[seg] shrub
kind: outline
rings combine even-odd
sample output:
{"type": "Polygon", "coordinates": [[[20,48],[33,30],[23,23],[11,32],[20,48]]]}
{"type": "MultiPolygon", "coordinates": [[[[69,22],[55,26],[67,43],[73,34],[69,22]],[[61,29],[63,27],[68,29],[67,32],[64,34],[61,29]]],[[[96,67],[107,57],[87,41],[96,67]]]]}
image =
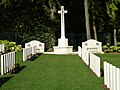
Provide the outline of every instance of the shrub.
{"type": "Polygon", "coordinates": [[[0,43],[5,45],[5,52],[17,51],[16,52],[23,50],[22,49],[22,45],[16,45],[16,42],[10,42],[7,40],[0,40],[0,43]]]}
{"type": "Polygon", "coordinates": [[[118,43],[117,46],[104,45],[102,48],[103,48],[103,51],[107,53],[112,52],[120,52],[120,46],[119,45],[120,43],[118,43]]]}
{"type": "Polygon", "coordinates": [[[109,48],[107,45],[105,45],[102,47],[103,51],[109,48]]]}
{"type": "Polygon", "coordinates": [[[120,47],[120,42],[117,42],[117,46],[120,47]]]}

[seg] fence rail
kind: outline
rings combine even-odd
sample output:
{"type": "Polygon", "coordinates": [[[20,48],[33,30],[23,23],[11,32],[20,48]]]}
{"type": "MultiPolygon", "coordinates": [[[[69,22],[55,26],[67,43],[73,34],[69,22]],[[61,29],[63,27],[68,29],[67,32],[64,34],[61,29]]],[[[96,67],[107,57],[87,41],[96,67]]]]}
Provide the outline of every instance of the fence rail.
{"type": "Polygon", "coordinates": [[[16,63],[15,56],[15,52],[11,52],[6,54],[1,55],[1,75],[3,75],[9,72],[15,68],[15,61],[16,63]]]}
{"type": "Polygon", "coordinates": [[[111,64],[106,62],[105,60],[104,65],[104,83],[108,89],[109,88],[111,90],[120,90],[120,69],[118,68],[117,68],[111,64]]]}
{"type": "Polygon", "coordinates": [[[100,71],[100,58],[92,53],[90,53],[90,67],[95,74],[99,77],[101,76],[100,71]]]}

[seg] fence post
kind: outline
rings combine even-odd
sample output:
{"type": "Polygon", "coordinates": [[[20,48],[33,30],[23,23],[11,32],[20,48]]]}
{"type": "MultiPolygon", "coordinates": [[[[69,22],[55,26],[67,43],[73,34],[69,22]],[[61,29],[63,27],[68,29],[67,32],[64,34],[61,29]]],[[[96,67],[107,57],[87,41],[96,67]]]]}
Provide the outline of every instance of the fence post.
{"type": "Polygon", "coordinates": [[[1,57],[1,75],[4,75],[4,58],[2,54],[1,57]]]}
{"type": "Polygon", "coordinates": [[[107,85],[107,71],[106,73],[107,69],[107,62],[104,61],[104,84],[107,85]]]}
{"type": "Polygon", "coordinates": [[[81,57],[82,56],[81,52],[81,48],[82,47],[78,46],[78,55],[81,57]]]}
{"type": "Polygon", "coordinates": [[[118,82],[116,82],[117,84],[117,89],[115,90],[120,90],[120,69],[118,67],[116,70],[117,77],[116,75],[117,79],[116,81],[118,82]]]}
{"type": "Polygon", "coordinates": [[[26,56],[25,49],[23,49],[23,63],[25,60],[25,56],[26,58],[25,54],[26,56]]]}
{"type": "Polygon", "coordinates": [[[113,67],[111,63],[110,66],[110,89],[113,89],[113,67]]]}
{"type": "Polygon", "coordinates": [[[111,64],[107,63],[107,87],[110,88],[110,65],[111,64]]]}
{"type": "Polygon", "coordinates": [[[13,56],[14,68],[16,67],[15,64],[16,66],[16,62],[15,59],[16,61],[16,56],[14,55],[16,55],[14,51],[13,54],[13,56]]]}
{"type": "Polygon", "coordinates": [[[10,70],[10,53],[8,53],[8,73],[10,70]]]}
{"type": "Polygon", "coordinates": [[[6,75],[7,69],[7,67],[6,69],[7,65],[6,60],[6,56],[7,55],[3,54],[4,62],[4,72],[6,75]]]}
{"type": "Polygon", "coordinates": [[[113,66],[113,90],[116,90],[116,68],[117,67],[113,66]]]}
{"type": "Polygon", "coordinates": [[[100,58],[98,56],[97,64],[98,62],[97,68],[98,70],[97,71],[98,77],[101,77],[101,73],[100,66],[100,58]]]}

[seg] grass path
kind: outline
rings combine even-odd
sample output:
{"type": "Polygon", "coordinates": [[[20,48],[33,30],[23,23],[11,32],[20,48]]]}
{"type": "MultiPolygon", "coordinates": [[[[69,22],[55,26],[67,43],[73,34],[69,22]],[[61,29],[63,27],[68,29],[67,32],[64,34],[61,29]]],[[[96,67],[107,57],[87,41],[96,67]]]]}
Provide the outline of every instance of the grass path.
{"type": "Polygon", "coordinates": [[[106,53],[102,54],[97,54],[101,59],[101,66],[103,69],[103,62],[106,61],[109,63],[110,63],[115,66],[119,68],[120,68],[120,54],[118,53],[106,53]]]}
{"type": "Polygon", "coordinates": [[[22,71],[15,75],[3,85],[2,86],[0,89],[1,90],[104,90],[102,86],[103,80],[102,78],[99,78],[93,74],[90,70],[82,61],[79,56],[75,55],[41,55],[34,61],[28,61],[23,63],[22,65],[26,67],[22,70],[22,71]]]}

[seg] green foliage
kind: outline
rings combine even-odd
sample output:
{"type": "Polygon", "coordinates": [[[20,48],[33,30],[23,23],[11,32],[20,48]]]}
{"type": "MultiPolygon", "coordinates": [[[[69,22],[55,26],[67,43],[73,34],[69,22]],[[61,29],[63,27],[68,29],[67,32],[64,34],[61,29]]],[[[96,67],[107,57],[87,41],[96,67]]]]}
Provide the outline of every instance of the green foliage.
{"type": "Polygon", "coordinates": [[[103,48],[103,51],[107,49],[109,48],[107,47],[109,46],[105,45],[101,48],[103,48]]]}
{"type": "Polygon", "coordinates": [[[10,42],[7,40],[0,40],[0,43],[5,45],[5,52],[7,52],[16,51],[14,52],[22,51],[22,45],[16,45],[16,42],[10,42]]]}
{"type": "Polygon", "coordinates": [[[120,1],[120,0],[114,0],[106,2],[107,14],[109,15],[111,23],[114,28],[118,28],[116,27],[120,25],[116,25],[119,24],[116,22],[120,21],[118,19],[119,7],[118,8],[120,1]]]}
{"type": "Polygon", "coordinates": [[[120,42],[117,42],[117,46],[120,47],[120,42]]]}
{"type": "Polygon", "coordinates": [[[114,20],[115,20],[115,11],[119,10],[118,9],[116,5],[112,2],[110,3],[108,3],[107,6],[107,12],[110,17],[114,20]]]}
{"type": "MultiPolygon", "coordinates": [[[[21,44],[31,41],[31,40],[35,39],[47,44],[46,47],[47,48],[51,47],[52,44],[51,41],[53,37],[54,39],[55,31],[59,30],[58,29],[58,24],[57,15],[55,14],[57,11],[54,12],[54,17],[53,19],[50,17],[52,12],[51,9],[55,8],[56,11],[56,1],[58,2],[57,0],[55,1],[38,0],[3,0],[0,5],[1,6],[0,11],[0,19],[2,19],[2,21],[0,23],[0,30],[3,31],[13,31],[19,33],[20,31],[19,37],[22,39],[21,44]],[[7,1],[9,1],[10,4],[7,4],[6,6],[7,1]],[[52,2],[50,3],[48,5],[48,2],[52,2]],[[47,33],[48,35],[45,34],[47,33]],[[4,7],[5,6],[7,7],[4,7]]],[[[14,50],[14,48],[11,48],[11,50],[14,50]]]]}
{"type": "Polygon", "coordinates": [[[110,46],[110,44],[105,45],[102,47],[103,51],[107,53],[112,52],[120,52],[120,41],[119,43],[118,41],[117,46],[110,46]]]}

